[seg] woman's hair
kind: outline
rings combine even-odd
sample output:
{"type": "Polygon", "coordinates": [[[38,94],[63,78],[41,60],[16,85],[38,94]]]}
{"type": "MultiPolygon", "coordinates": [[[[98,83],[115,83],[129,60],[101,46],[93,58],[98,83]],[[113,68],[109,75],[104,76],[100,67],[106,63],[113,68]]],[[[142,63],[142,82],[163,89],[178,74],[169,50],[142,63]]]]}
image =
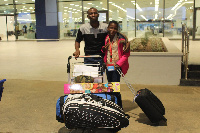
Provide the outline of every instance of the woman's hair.
{"type": "Polygon", "coordinates": [[[114,20],[113,20],[109,22],[108,25],[109,26],[111,26],[109,25],[113,23],[117,25],[118,32],[122,31],[121,30],[118,22],[114,20]]]}
{"type": "Polygon", "coordinates": [[[113,20],[109,22],[108,26],[110,26],[111,23],[113,23],[117,25],[118,31],[120,30],[119,23],[117,21],[113,20]]]}

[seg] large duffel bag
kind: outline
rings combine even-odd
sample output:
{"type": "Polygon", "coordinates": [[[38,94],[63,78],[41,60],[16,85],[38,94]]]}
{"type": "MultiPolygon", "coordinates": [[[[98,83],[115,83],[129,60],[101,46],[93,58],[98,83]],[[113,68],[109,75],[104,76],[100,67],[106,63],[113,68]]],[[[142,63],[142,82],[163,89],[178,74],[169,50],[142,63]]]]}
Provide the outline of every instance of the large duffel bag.
{"type": "MultiPolygon", "coordinates": [[[[65,96],[60,96],[62,97],[58,98],[56,105],[56,120],[59,122],[64,123],[64,117],[62,108],[64,104],[64,101],[65,103],[67,97],[69,96],[67,95],[63,95],[65,96]]],[[[119,93],[92,93],[92,95],[94,95],[102,97],[103,99],[107,99],[117,104],[119,103],[119,106],[121,106],[121,96],[120,99],[119,100],[119,96],[120,96],[122,95],[119,93]],[[118,96],[118,97],[116,96],[117,94],[118,96]]],[[[69,95],[71,95],[70,93],[69,95]]]]}
{"type": "Polygon", "coordinates": [[[115,132],[121,130],[121,128],[127,127],[129,124],[129,117],[128,115],[124,113],[123,109],[115,103],[109,100],[103,98],[99,96],[91,94],[74,94],[76,95],[70,94],[67,98],[63,106],[63,110],[65,125],[68,129],[85,128],[93,129],[98,128],[109,128],[114,130],[115,132]]]}

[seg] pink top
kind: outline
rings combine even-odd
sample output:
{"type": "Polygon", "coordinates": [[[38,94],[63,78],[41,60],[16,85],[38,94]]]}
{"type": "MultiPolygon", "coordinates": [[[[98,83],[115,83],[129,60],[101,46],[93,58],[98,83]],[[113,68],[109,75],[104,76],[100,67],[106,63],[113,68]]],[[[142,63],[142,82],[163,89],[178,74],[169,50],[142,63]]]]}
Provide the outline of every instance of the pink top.
{"type": "MultiPolygon", "coordinates": [[[[123,43],[120,43],[121,40],[126,40],[122,38],[119,38],[118,41],[118,48],[119,62],[118,60],[117,65],[119,65],[122,70],[123,74],[125,75],[127,72],[129,68],[128,58],[130,55],[130,51],[126,53],[127,52],[123,52],[123,43]]],[[[104,61],[107,65],[107,51],[105,51],[104,61]]],[[[106,39],[110,36],[108,34],[105,39],[106,40],[108,40],[106,39]]],[[[107,41],[105,41],[105,45],[106,45],[107,41]]],[[[103,50],[102,51],[103,53],[103,50]]]]}

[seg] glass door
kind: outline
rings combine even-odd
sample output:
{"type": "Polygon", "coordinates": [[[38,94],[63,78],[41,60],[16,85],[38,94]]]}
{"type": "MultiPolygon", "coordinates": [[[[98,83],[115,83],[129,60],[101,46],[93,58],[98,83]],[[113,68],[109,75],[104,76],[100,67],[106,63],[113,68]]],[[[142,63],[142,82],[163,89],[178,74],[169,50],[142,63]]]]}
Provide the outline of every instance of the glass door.
{"type": "Polygon", "coordinates": [[[195,35],[195,39],[198,39],[199,41],[200,37],[200,8],[196,8],[198,9],[194,11],[196,11],[196,22],[195,35]]]}
{"type": "MultiPolygon", "coordinates": [[[[108,23],[109,22],[108,15],[108,11],[98,11],[99,15],[99,19],[98,17],[99,22],[108,23]]],[[[84,22],[84,23],[88,23],[89,21],[89,19],[87,17],[87,11],[85,11],[84,14],[84,20],[83,18],[84,22]]]]}
{"type": "Polygon", "coordinates": [[[67,39],[72,38],[70,39],[75,39],[77,32],[81,25],[90,21],[88,20],[87,15],[87,11],[92,7],[96,7],[99,12],[100,16],[99,17],[99,21],[103,22],[108,23],[109,19],[108,18],[108,11],[107,7],[108,3],[107,0],[93,0],[89,1],[84,0],[82,1],[72,0],[68,1],[58,0],[58,10],[59,8],[58,14],[58,18],[60,29],[60,39],[67,39]]]}
{"type": "Polygon", "coordinates": [[[15,34],[14,30],[15,32],[14,24],[15,20],[14,22],[14,16],[0,16],[1,27],[0,30],[0,40],[3,41],[11,41],[15,40],[15,34]]]}

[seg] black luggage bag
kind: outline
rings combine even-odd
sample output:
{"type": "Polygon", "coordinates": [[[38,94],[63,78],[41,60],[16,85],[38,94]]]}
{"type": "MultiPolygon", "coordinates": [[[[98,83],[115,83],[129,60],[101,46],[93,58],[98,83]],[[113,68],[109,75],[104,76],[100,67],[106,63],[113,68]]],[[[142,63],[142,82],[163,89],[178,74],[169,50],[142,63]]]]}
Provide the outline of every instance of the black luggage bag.
{"type": "Polygon", "coordinates": [[[159,125],[159,122],[162,120],[164,120],[166,123],[167,119],[162,115],[165,115],[165,109],[161,101],[149,90],[145,88],[146,89],[142,89],[138,91],[137,90],[137,94],[129,82],[125,79],[124,75],[121,71],[120,69],[117,70],[120,75],[134,95],[135,96],[134,100],[153,124],[159,125]]]}
{"type": "Polygon", "coordinates": [[[152,123],[156,124],[158,125],[161,120],[164,120],[166,123],[167,119],[162,115],[165,115],[165,109],[161,101],[149,90],[145,88],[146,89],[142,89],[138,91],[137,90],[137,95],[135,99],[135,101],[138,105],[143,111],[152,123]]]}

